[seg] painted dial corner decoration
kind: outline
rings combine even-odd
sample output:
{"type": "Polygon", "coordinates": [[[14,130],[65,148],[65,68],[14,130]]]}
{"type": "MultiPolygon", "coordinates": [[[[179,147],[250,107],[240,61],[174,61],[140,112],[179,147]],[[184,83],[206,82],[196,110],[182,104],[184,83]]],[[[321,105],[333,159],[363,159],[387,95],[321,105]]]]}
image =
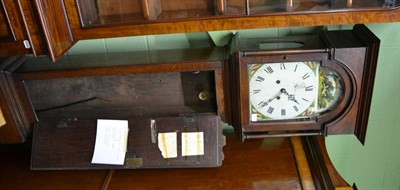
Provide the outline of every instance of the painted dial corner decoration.
{"type": "Polygon", "coordinates": [[[332,109],[340,100],[342,89],[340,77],[333,71],[329,69],[320,66],[319,62],[308,61],[308,62],[265,63],[259,64],[249,64],[249,79],[250,117],[252,122],[256,122],[272,120],[299,119],[312,117],[324,111],[332,109]]]}

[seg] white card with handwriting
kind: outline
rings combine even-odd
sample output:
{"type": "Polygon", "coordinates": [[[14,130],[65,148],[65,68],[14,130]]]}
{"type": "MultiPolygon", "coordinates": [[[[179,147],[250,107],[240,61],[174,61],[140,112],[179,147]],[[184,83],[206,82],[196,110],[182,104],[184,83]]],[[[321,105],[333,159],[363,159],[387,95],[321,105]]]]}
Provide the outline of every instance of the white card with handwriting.
{"type": "Polygon", "coordinates": [[[129,129],[127,120],[110,120],[98,119],[97,122],[97,128],[95,146],[92,161],[93,164],[102,164],[119,165],[123,165],[125,160],[125,156],[127,149],[127,142],[129,129]]]}

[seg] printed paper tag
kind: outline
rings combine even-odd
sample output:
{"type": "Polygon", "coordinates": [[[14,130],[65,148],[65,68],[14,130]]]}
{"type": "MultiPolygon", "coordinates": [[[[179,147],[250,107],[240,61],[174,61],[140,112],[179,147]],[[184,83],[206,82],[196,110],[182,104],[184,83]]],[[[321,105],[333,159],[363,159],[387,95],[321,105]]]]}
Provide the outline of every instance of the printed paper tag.
{"type": "Polygon", "coordinates": [[[181,135],[182,141],[182,156],[191,156],[204,155],[204,136],[203,132],[189,132],[185,133],[182,133],[182,137],[181,135]]]}
{"type": "Polygon", "coordinates": [[[175,132],[169,132],[167,133],[158,133],[158,147],[162,154],[163,158],[176,158],[177,156],[177,133],[175,132]]]}

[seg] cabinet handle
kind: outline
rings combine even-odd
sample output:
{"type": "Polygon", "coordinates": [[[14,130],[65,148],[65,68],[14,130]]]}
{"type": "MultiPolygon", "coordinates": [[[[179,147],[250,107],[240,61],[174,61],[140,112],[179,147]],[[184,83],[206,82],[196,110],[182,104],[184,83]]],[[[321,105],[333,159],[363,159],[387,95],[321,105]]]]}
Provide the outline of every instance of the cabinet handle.
{"type": "Polygon", "coordinates": [[[23,42],[24,46],[26,49],[30,49],[31,47],[31,45],[29,41],[28,40],[24,40],[23,42]]]}

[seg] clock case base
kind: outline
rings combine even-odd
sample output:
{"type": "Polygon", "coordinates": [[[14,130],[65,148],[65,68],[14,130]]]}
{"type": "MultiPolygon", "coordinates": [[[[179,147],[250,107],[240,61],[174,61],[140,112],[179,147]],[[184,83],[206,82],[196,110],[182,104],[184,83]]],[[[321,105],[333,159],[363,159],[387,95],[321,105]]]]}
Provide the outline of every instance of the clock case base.
{"type": "Polygon", "coordinates": [[[231,123],[234,127],[237,134],[243,139],[261,138],[275,136],[298,136],[344,134],[355,134],[360,141],[364,144],[370,107],[380,41],[365,25],[355,25],[352,30],[330,31],[323,31],[320,35],[297,36],[292,36],[276,39],[254,38],[241,38],[240,34],[236,34],[231,40],[229,49],[230,55],[228,69],[233,80],[230,87],[231,91],[232,118],[231,123]],[[249,91],[248,64],[264,63],[301,62],[303,61],[314,61],[321,62],[321,66],[327,67],[335,71],[342,77],[344,89],[342,97],[338,104],[334,109],[307,120],[299,120],[295,121],[285,120],[262,122],[251,122],[249,108],[249,91]],[[291,44],[299,47],[293,48],[267,49],[261,49],[261,44],[291,44]]]}

